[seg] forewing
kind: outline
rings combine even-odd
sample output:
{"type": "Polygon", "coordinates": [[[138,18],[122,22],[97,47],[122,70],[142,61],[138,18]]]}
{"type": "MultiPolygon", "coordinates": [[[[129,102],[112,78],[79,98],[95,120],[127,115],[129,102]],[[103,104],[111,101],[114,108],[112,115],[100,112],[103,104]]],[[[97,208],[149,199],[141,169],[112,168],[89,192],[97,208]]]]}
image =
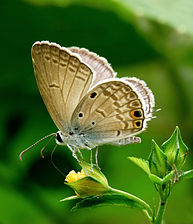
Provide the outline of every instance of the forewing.
{"type": "Polygon", "coordinates": [[[121,79],[113,79],[102,83],[93,88],[82,100],[77,107],[73,115],[72,120],[72,124],[73,128],[80,129],[83,133],[87,134],[91,141],[97,141],[102,143],[109,142],[114,140],[121,139],[133,135],[142,131],[145,127],[145,115],[143,102],[136,91],[134,90],[135,86],[126,81],[126,77],[121,79]]]}
{"type": "Polygon", "coordinates": [[[71,124],[70,123],[71,117],[74,110],[78,103],[83,97],[87,92],[92,81],[93,73],[91,69],[85,63],[81,62],[80,58],[72,53],[66,48],[61,47],[54,43],[50,43],[46,41],[37,42],[33,45],[32,50],[32,59],[36,78],[39,89],[44,102],[54,122],[60,131],[65,132],[71,124]]]}
{"type": "Polygon", "coordinates": [[[98,56],[96,53],[91,52],[88,50],[84,48],[73,47],[69,47],[70,51],[79,55],[81,59],[91,67],[95,73],[95,75],[93,81],[91,85],[91,88],[99,82],[103,80],[116,77],[116,74],[107,60],[103,57],[98,56]]]}

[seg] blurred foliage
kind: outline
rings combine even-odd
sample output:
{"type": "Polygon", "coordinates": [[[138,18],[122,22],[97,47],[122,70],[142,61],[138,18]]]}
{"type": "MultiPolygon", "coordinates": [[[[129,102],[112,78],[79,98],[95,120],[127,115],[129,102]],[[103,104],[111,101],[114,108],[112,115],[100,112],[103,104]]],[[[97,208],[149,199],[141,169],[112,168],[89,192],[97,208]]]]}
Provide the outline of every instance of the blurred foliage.
{"type": "MultiPolygon", "coordinates": [[[[127,161],[126,157],[131,156],[147,158],[152,137],[159,143],[167,139],[176,125],[180,127],[183,138],[190,150],[187,166],[192,166],[193,162],[192,150],[193,146],[193,125],[191,117],[193,113],[193,94],[192,90],[193,80],[193,29],[192,25],[193,9],[191,0],[173,0],[169,1],[137,0],[133,1],[129,0],[112,1],[108,0],[90,1],[40,0],[20,1],[22,0],[0,1],[1,34],[1,52],[0,57],[1,65],[0,88],[1,103],[0,117],[1,121],[0,132],[0,196],[1,200],[0,211],[0,223],[39,223],[43,224],[76,223],[84,224],[91,223],[143,223],[143,218],[138,212],[126,208],[108,207],[71,213],[72,202],[60,203],[59,200],[70,194],[70,189],[63,184],[64,178],[55,170],[50,161],[50,151],[55,144],[50,144],[45,155],[45,159],[41,159],[39,152],[41,148],[45,143],[41,143],[25,155],[22,162],[18,159],[19,153],[26,147],[42,137],[56,130],[42,101],[35,80],[31,60],[31,46],[35,41],[47,40],[55,42],[63,46],[75,46],[84,47],[107,58],[119,76],[135,76],[146,81],[154,93],[156,101],[156,108],[162,109],[154,114],[158,117],[150,122],[146,132],[141,134],[142,144],[121,147],[103,146],[99,147],[99,162],[102,169],[109,181],[110,185],[139,196],[148,202],[155,202],[156,192],[141,170],[127,161]]],[[[188,224],[193,223],[193,182],[188,180],[182,184],[179,184],[169,200],[165,223],[173,223],[188,224]]],[[[76,161],[72,158],[71,153],[66,147],[58,147],[54,155],[54,161],[66,175],[70,170],[78,168],[76,161]]],[[[87,151],[84,151],[85,156],[89,156],[87,151]]]]}

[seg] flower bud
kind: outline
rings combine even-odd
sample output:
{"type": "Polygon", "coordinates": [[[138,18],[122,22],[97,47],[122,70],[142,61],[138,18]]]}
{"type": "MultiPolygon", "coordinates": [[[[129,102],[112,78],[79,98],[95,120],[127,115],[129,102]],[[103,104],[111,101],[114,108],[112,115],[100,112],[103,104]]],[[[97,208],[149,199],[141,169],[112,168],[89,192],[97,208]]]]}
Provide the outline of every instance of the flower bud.
{"type": "Polygon", "coordinates": [[[162,178],[166,175],[168,171],[167,167],[167,157],[164,153],[156,143],[153,139],[152,150],[152,151],[149,158],[149,166],[151,173],[157,176],[162,178]]]}
{"type": "Polygon", "coordinates": [[[94,167],[95,168],[91,168],[90,164],[88,164],[84,162],[85,163],[81,163],[82,168],[81,172],[76,173],[74,170],[70,171],[71,172],[67,175],[65,180],[67,185],[74,189],[75,193],[80,197],[86,197],[90,196],[103,194],[107,192],[111,189],[108,185],[108,183],[105,176],[101,173],[101,171],[94,167]]]}
{"type": "Polygon", "coordinates": [[[163,150],[167,157],[167,161],[168,163],[171,167],[175,166],[177,168],[181,168],[183,165],[185,161],[186,157],[188,153],[188,149],[186,145],[184,143],[181,136],[180,131],[178,127],[177,126],[174,132],[170,138],[165,142],[164,142],[162,146],[162,150],[163,150]]]}

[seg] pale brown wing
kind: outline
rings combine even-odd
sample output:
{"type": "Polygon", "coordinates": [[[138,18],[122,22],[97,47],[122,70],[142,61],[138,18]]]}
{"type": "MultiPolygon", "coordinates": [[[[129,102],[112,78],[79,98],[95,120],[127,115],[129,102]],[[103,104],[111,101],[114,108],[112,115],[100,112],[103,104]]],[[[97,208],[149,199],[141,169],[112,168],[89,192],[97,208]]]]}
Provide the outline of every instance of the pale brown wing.
{"type": "Polygon", "coordinates": [[[73,47],[69,47],[70,51],[79,55],[82,60],[86,63],[95,71],[95,75],[93,81],[91,85],[91,88],[95,85],[100,81],[107,79],[116,77],[116,74],[107,60],[103,57],[98,56],[96,53],[91,52],[88,50],[84,48],[73,47]]]}
{"type": "MultiPolygon", "coordinates": [[[[103,82],[92,89],[82,100],[77,107],[72,117],[72,124],[73,128],[78,128],[84,133],[88,135],[91,141],[97,141],[100,143],[110,142],[130,136],[140,132],[145,129],[146,125],[146,114],[144,110],[145,106],[143,98],[148,96],[142,96],[139,90],[136,91],[136,88],[126,80],[126,77],[121,79],[112,79],[108,81],[103,82]]],[[[148,89],[145,85],[143,88],[148,89]]]]}
{"type": "Polygon", "coordinates": [[[85,63],[81,62],[80,58],[72,53],[66,48],[61,47],[54,43],[50,43],[46,41],[37,42],[33,45],[32,50],[32,59],[36,78],[39,89],[44,102],[54,122],[60,131],[65,132],[71,124],[70,125],[71,116],[74,110],[78,103],[87,92],[89,88],[92,81],[93,73],[91,69],[85,63]]]}

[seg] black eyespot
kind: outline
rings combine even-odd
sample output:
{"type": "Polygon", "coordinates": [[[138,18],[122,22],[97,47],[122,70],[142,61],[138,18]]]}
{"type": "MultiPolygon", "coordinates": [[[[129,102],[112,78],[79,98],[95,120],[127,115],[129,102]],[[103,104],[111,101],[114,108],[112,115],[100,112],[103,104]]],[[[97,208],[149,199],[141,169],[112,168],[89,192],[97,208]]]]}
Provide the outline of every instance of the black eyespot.
{"type": "Polygon", "coordinates": [[[92,125],[95,125],[95,122],[91,122],[92,125]]]}
{"type": "Polygon", "coordinates": [[[140,127],[141,123],[140,121],[137,121],[136,124],[137,127],[140,127]]]}
{"type": "Polygon", "coordinates": [[[121,130],[117,130],[117,132],[116,136],[119,136],[121,132],[119,131],[121,130]]]}
{"type": "Polygon", "coordinates": [[[141,117],[142,116],[141,111],[136,110],[135,112],[134,110],[134,116],[137,117],[141,117]]]}
{"type": "Polygon", "coordinates": [[[73,135],[74,133],[73,132],[69,132],[69,135],[73,135]]]}
{"type": "Polygon", "coordinates": [[[56,138],[58,142],[63,143],[63,141],[59,133],[57,133],[56,138]]]}
{"type": "Polygon", "coordinates": [[[98,94],[95,92],[94,92],[92,94],[91,92],[90,98],[96,98],[94,97],[98,94]]]}
{"type": "Polygon", "coordinates": [[[82,116],[83,118],[83,113],[81,111],[78,116],[81,118],[82,116]]]}

